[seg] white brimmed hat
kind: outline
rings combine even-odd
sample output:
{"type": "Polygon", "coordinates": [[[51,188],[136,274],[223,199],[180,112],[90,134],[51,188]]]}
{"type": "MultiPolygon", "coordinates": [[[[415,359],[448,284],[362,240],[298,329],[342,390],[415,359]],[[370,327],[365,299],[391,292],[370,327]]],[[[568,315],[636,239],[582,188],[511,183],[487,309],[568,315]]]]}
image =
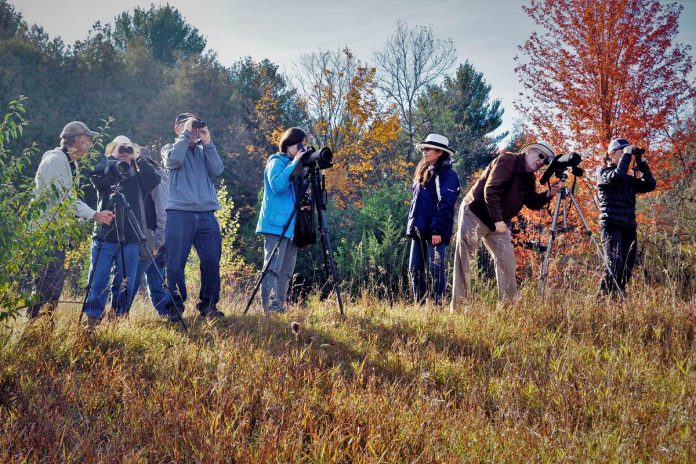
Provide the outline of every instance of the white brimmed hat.
{"type": "Polygon", "coordinates": [[[112,154],[114,149],[120,144],[123,145],[132,145],[136,154],[140,152],[140,147],[136,144],[132,143],[128,137],[122,135],[118,135],[120,136],[115,137],[111,142],[106,145],[105,150],[105,155],[108,156],[112,154]]]}
{"type": "Polygon", "coordinates": [[[421,149],[427,147],[443,151],[449,153],[451,157],[454,155],[454,151],[448,146],[449,143],[448,138],[438,134],[429,134],[424,141],[420,142],[415,145],[416,149],[420,150],[421,149]]]}
{"type": "Polygon", "coordinates": [[[520,149],[520,152],[527,154],[528,151],[532,149],[537,149],[545,155],[548,160],[552,159],[555,155],[552,149],[547,143],[543,142],[537,142],[535,143],[527,144],[520,149]]]}

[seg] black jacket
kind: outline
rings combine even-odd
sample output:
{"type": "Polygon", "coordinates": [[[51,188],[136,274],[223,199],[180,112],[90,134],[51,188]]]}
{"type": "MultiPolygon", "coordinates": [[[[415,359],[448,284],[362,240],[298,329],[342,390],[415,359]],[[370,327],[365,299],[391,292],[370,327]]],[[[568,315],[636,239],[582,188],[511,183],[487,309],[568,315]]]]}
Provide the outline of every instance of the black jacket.
{"type": "Polygon", "coordinates": [[[450,243],[454,221],[454,206],[460,191],[460,185],[458,177],[451,167],[451,162],[449,160],[433,167],[435,173],[424,187],[417,183],[412,184],[412,198],[407,225],[407,236],[413,238],[419,238],[431,240],[432,235],[440,235],[444,244],[450,243]]]}
{"type": "Polygon", "coordinates": [[[638,168],[644,174],[640,179],[627,173],[632,155],[628,153],[623,153],[617,165],[601,168],[598,181],[598,193],[600,212],[600,223],[613,224],[636,229],[637,225],[635,216],[636,200],[636,194],[651,192],[656,188],[656,182],[648,166],[647,162],[643,161],[638,164],[638,168]]]}
{"type": "MultiPolygon", "coordinates": [[[[141,188],[144,202],[149,193],[160,183],[161,179],[154,169],[144,158],[140,158],[137,162],[138,171],[132,166],[128,177],[123,183],[123,193],[139,223],[141,222],[139,194],[141,188]]],[[[107,209],[114,210],[108,207],[108,202],[111,192],[110,186],[116,182],[115,177],[110,174],[103,177],[93,177],[91,180],[97,191],[97,210],[102,211],[107,209]]],[[[138,237],[123,213],[115,210],[116,217],[115,221],[119,221],[119,227],[123,227],[126,243],[138,242],[138,237]]],[[[116,227],[112,227],[104,239],[108,241],[117,241],[116,227]]],[[[100,223],[95,223],[94,238],[98,238],[101,227],[100,223]]]]}

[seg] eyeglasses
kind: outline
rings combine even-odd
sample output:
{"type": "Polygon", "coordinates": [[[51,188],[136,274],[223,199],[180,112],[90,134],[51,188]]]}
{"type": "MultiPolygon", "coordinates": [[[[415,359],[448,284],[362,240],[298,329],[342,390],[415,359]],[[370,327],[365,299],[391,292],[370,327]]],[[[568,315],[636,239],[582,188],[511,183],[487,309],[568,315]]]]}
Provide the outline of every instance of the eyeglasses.
{"type": "Polygon", "coordinates": [[[127,146],[121,145],[120,147],[119,145],[118,153],[121,154],[133,154],[134,152],[134,150],[132,146],[127,146]]]}

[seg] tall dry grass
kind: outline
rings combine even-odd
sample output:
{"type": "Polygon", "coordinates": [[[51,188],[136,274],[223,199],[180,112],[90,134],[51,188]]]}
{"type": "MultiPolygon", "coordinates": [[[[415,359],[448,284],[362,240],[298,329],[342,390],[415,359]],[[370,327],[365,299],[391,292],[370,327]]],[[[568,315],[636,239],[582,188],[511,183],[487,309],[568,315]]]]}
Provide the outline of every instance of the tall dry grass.
{"type": "Polygon", "coordinates": [[[192,319],[190,337],[176,327],[156,320],[147,304],[139,301],[130,320],[104,324],[90,336],[76,329],[77,307],[63,306],[53,328],[46,320],[28,325],[22,319],[1,330],[0,345],[0,462],[354,462],[696,462],[696,376],[694,372],[694,303],[675,298],[669,288],[651,289],[636,284],[624,304],[595,299],[592,291],[572,293],[551,289],[544,301],[536,301],[529,287],[517,305],[502,309],[483,299],[475,300],[454,315],[436,308],[386,304],[367,298],[347,304],[347,319],[341,322],[333,305],[313,300],[283,316],[241,315],[242,303],[234,300],[221,307],[230,316],[214,324],[192,319]],[[289,327],[292,320],[301,323],[298,334],[289,327]]]}

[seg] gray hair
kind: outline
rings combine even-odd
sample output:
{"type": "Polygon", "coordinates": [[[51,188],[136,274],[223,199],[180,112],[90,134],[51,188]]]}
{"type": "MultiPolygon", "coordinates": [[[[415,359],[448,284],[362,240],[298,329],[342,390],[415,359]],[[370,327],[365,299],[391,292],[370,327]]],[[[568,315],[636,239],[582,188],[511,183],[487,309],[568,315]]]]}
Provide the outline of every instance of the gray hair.
{"type": "Polygon", "coordinates": [[[72,147],[75,145],[77,138],[81,135],[72,135],[70,136],[66,136],[62,138],[61,139],[61,147],[63,148],[67,148],[72,147]]]}

